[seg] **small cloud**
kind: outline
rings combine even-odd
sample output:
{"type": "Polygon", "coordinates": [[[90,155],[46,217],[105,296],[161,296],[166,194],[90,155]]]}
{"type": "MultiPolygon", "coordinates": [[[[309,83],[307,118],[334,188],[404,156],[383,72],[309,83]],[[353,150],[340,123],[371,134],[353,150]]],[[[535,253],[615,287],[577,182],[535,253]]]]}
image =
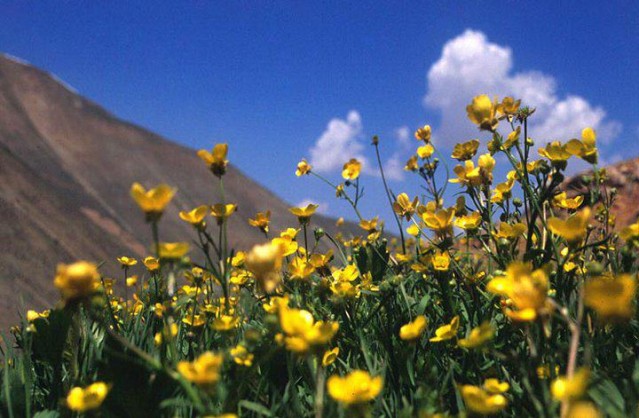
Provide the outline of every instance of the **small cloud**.
{"type": "Polygon", "coordinates": [[[361,117],[358,111],[352,109],[345,119],[334,118],[329,121],[326,128],[310,150],[310,163],[315,171],[326,173],[341,170],[343,164],[351,158],[356,158],[361,162],[365,171],[369,165],[368,159],[363,154],[364,146],[361,142],[363,135],[363,127],[361,117]]]}
{"type": "Polygon", "coordinates": [[[296,205],[294,206],[299,207],[305,207],[309,205],[310,204],[316,204],[318,205],[317,212],[324,215],[328,213],[329,205],[327,202],[318,202],[308,198],[303,200],[296,205]]]}
{"type": "Polygon", "coordinates": [[[404,163],[402,163],[400,153],[396,153],[385,162],[383,167],[385,176],[388,180],[399,181],[404,180],[404,163]]]}
{"type": "Polygon", "coordinates": [[[399,127],[394,130],[394,134],[397,141],[401,148],[408,151],[411,147],[410,134],[410,128],[404,125],[399,127]]]}
{"type": "Polygon", "coordinates": [[[531,136],[539,145],[552,140],[565,140],[579,136],[582,129],[589,126],[597,130],[599,140],[603,143],[608,143],[618,136],[621,130],[621,123],[607,119],[607,113],[602,107],[593,105],[582,97],[572,94],[562,98],[558,95],[556,86],[557,82],[553,76],[536,71],[513,72],[513,52],[509,47],[489,42],[485,34],[479,31],[467,30],[445,44],[440,57],[430,68],[427,75],[427,92],[424,99],[424,105],[441,111],[441,123],[434,136],[434,140],[448,146],[478,136],[477,128],[470,123],[466,116],[465,108],[472,98],[479,94],[496,95],[502,97],[509,95],[518,98],[537,109],[529,124],[531,136]]]}

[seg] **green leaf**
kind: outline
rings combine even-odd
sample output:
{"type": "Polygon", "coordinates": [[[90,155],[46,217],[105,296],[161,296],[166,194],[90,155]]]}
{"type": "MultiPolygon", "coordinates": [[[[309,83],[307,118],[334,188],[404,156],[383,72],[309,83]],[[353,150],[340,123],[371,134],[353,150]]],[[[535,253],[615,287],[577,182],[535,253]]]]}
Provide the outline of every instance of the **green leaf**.
{"type": "Polygon", "coordinates": [[[243,409],[249,410],[263,416],[271,417],[272,415],[271,411],[267,408],[261,404],[254,402],[246,400],[241,400],[238,405],[241,411],[243,409]]]}

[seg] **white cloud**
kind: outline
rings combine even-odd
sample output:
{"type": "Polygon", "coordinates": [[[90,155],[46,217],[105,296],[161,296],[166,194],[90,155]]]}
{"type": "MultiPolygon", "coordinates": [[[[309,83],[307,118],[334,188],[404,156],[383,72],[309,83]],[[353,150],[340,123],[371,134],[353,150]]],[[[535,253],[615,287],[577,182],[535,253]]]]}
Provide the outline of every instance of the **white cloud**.
{"type": "Polygon", "coordinates": [[[400,146],[405,150],[410,149],[411,147],[410,132],[410,128],[405,125],[399,127],[394,130],[394,134],[397,141],[400,146]]]}
{"type": "Polygon", "coordinates": [[[329,205],[327,202],[318,202],[314,200],[308,198],[303,200],[296,205],[296,207],[305,207],[309,205],[310,204],[316,204],[318,205],[317,212],[321,214],[326,214],[328,213],[329,205]]]}
{"type": "Polygon", "coordinates": [[[404,164],[401,159],[401,155],[398,153],[396,153],[384,163],[383,167],[385,176],[387,180],[400,181],[404,179],[404,164]]]}
{"type": "Polygon", "coordinates": [[[427,75],[427,93],[424,99],[425,105],[441,111],[441,123],[434,136],[434,141],[448,146],[478,136],[478,130],[467,120],[465,108],[474,96],[481,94],[496,95],[500,97],[508,95],[518,98],[522,98],[524,103],[536,107],[537,111],[530,121],[530,135],[539,144],[555,139],[566,140],[578,136],[584,127],[590,126],[597,130],[599,139],[604,143],[612,141],[619,133],[622,127],[619,122],[607,119],[605,110],[598,106],[594,106],[582,97],[571,95],[561,98],[556,91],[556,80],[551,76],[537,71],[513,72],[513,54],[510,48],[489,42],[485,34],[478,31],[466,30],[463,34],[447,42],[443,47],[441,57],[430,68],[427,75]]]}
{"type": "Polygon", "coordinates": [[[357,158],[365,168],[369,166],[368,160],[362,153],[364,146],[361,142],[363,135],[363,127],[361,117],[358,111],[352,109],[345,119],[334,118],[329,121],[325,130],[310,150],[310,163],[316,172],[331,172],[342,168],[343,164],[351,158],[357,158]]]}

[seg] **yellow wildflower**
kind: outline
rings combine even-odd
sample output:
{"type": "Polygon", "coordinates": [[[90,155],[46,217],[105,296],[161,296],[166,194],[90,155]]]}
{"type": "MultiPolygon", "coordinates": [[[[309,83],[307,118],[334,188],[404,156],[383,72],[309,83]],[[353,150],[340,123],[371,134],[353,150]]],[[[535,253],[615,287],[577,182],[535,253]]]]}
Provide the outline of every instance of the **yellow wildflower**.
{"type": "Polygon", "coordinates": [[[253,364],[254,355],[247,350],[243,345],[238,345],[231,349],[230,353],[235,363],[241,366],[249,367],[253,364]]]}
{"type": "Polygon", "coordinates": [[[159,260],[154,257],[149,256],[145,258],[144,258],[143,262],[146,268],[151,272],[158,270],[160,266],[159,261],[159,260]]]}
{"type": "Polygon", "coordinates": [[[517,310],[505,309],[505,313],[512,319],[518,321],[531,321],[535,319],[539,313],[547,309],[547,295],[549,284],[549,280],[547,274],[544,269],[538,269],[533,271],[531,263],[513,262],[508,267],[504,276],[497,277],[493,279],[488,283],[486,288],[489,292],[509,298],[517,310]]]}
{"type": "Polygon", "coordinates": [[[430,158],[434,152],[434,148],[431,144],[428,144],[421,146],[417,149],[416,153],[419,158],[423,159],[430,158]]]}
{"type": "Polygon", "coordinates": [[[216,204],[211,207],[211,213],[213,217],[215,217],[218,225],[222,225],[226,219],[228,219],[232,214],[236,212],[237,208],[237,204],[216,204]]]}
{"type": "Polygon", "coordinates": [[[406,218],[407,222],[411,218],[415,211],[418,204],[418,199],[419,198],[415,197],[412,202],[406,193],[400,193],[396,198],[396,200],[393,204],[393,210],[398,216],[406,218]]]}
{"type": "Polygon", "coordinates": [[[305,310],[295,309],[282,304],[278,309],[280,325],[285,335],[283,340],[287,348],[292,351],[298,353],[304,353],[313,348],[318,346],[322,346],[328,343],[339,329],[339,324],[336,322],[315,321],[311,313],[305,310]]]}
{"type": "Polygon", "coordinates": [[[472,103],[466,107],[468,118],[474,123],[478,125],[480,129],[485,130],[494,131],[498,125],[498,121],[496,117],[497,106],[498,104],[496,100],[494,102],[486,95],[480,95],[473,98],[472,103]]]}
{"type": "Polygon", "coordinates": [[[296,257],[288,264],[288,270],[290,274],[290,279],[298,279],[303,280],[307,278],[315,271],[315,267],[304,257],[296,257]]]}
{"type": "Polygon", "coordinates": [[[501,203],[505,200],[510,198],[512,193],[511,193],[514,183],[514,179],[510,179],[505,182],[498,184],[493,191],[493,195],[491,197],[491,203],[501,203]]]}
{"type": "Polygon", "coordinates": [[[272,243],[261,244],[254,246],[250,252],[246,256],[245,264],[247,268],[255,277],[257,281],[265,292],[270,293],[274,290],[281,281],[280,272],[282,264],[282,256],[279,246],[272,243]]]}
{"type": "Polygon", "coordinates": [[[165,184],[161,184],[158,186],[147,191],[142,185],[136,182],[132,185],[130,193],[135,201],[145,214],[148,221],[157,221],[163,213],[165,208],[170,202],[175,194],[176,190],[165,184]]]}
{"type": "Polygon", "coordinates": [[[433,268],[437,271],[448,271],[450,263],[450,255],[446,252],[436,252],[432,258],[432,262],[433,268]]]}
{"type": "Polygon", "coordinates": [[[515,130],[510,132],[507,137],[503,144],[503,149],[509,149],[519,141],[520,134],[521,130],[521,126],[518,126],[515,130]]]}
{"type": "Polygon", "coordinates": [[[488,322],[484,322],[478,327],[472,329],[468,337],[459,340],[458,343],[459,346],[465,348],[477,348],[482,346],[494,338],[495,331],[494,327],[488,322]]]}
{"type": "Polygon", "coordinates": [[[561,192],[553,197],[552,203],[555,206],[563,209],[574,210],[578,209],[584,201],[584,195],[575,196],[574,198],[568,198],[565,192],[561,192]]]}
{"type": "Polygon", "coordinates": [[[556,167],[559,169],[565,169],[567,165],[567,161],[572,155],[567,149],[567,145],[563,145],[558,141],[554,141],[547,144],[545,148],[540,148],[538,151],[540,155],[548,159],[554,167],[556,167]]]}
{"type": "Polygon", "coordinates": [[[414,134],[415,138],[418,140],[425,141],[423,142],[429,143],[431,139],[431,135],[432,131],[430,125],[425,125],[422,127],[417,129],[414,134]]]}
{"type": "Polygon", "coordinates": [[[469,160],[474,157],[477,152],[479,145],[479,141],[476,139],[475,139],[462,143],[455,144],[451,157],[460,161],[464,161],[469,160]]]}
{"type": "Polygon", "coordinates": [[[623,274],[615,278],[604,276],[599,276],[588,281],[585,286],[584,302],[588,306],[595,310],[603,320],[619,320],[630,319],[634,312],[634,308],[633,304],[636,292],[636,282],[632,275],[627,274],[623,274]]]}
{"type": "Polygon", "coordinates": [[[259,229],[264,233],[268,233],[269,229],[270,219],[271,214],[270,210],[265,212],[259,212],[256,214],[254,219],[249,219],[248,221],[249,225],[253,226],[259,229]]]}
{"type": "Polygon", "coordinates": [[[204,150],[200,150],[196,153],[207,165],[211,171],[215,176],[220,177],[225,174],[228,162],[227,158],[228,148],[228,144],[224,143],[215,145],[211,152],[204,150]]]}
{"type": "Polygon", "coordinates": [[[571,402],[569,406],[566,414],[566,418],[603,418],[602,414],[592,402],[584,401],[577,401],[575,402],[571,402]]]}
{"type": "Polygon", "coordinates": [[[455,211],[453,207],[447,209],[440,209],[435,212],[426,211],[422,215],[422,219],[426,226],[427,227],[432,230],[439,235],[446,235],[452,231],[452,224],[454,216],[455,211]]]}
{"type": "Polygon", "coordinates": [[[417,157],[416,155],[412,155],[407,161],[405,165],[404,170],[409,171],[417,171],[419,168],[417,157]]]}
{"type": "Polygon", "coordinates": [[[459,316],[455,316],[450,323],[442,326],[436,329],[435,333],[435,337],[430,338],[430,342],[439,342],[449,340],[456,337],[459,327],[459,316]]]}
{"type": "Polygon", "coordinates": [[[402,326],[400,329],[400,339],[407,341],[413,341],[419,338],[423,333],[427,325],[427,318],[423,315],[419,315],[411,322],[402,326]]]}
{"type": "Polygon", "coordinates": [[[626,241],[631,242],[639,240],[639,221],[636,222],[623,229],[619,234],[622,239],[626,241]]]}
{"type": "Polygon", "coordinates": [[[582,138],[581,140],[575,139],[571,139],[566,145],[566,149],[571,155],[575,155],[592,164],[597,164],[598,160],[598,151],[596,147],[596,132],[591,128],[584,128],[581,134],[582,138]]]}
{"type": "Polygon", "coordinates": [[[66,399],[67,406],[70,410],[81,413],[99,408],[109,393],[111,385],[101,382],[95,382],[86,387],[73,387],[69,392],[66,399]]]}
{"type": "Polygon", "coordinates": [[[481,214],[478,212],[473,212],[469,214],[459,217],[454,220],[454,225],[466,231],[472,231],[478,229],[481,224],[482,220],[481,214]]]}
{"type": "Polygon", "coordinates": [[[123,267],[131,267],[137,264],[138,262],[135,258],[124,256],[120,257],[118,257],[117,260],[123,267]]]}
{"type": "Polygon", "coordinates": [[[206,389],[209,389],[217,383],[220,377],[220,372],[223,362],[223,356],[209,351],[202,354],[192,362],[184,361],[180,361],[177,365],[177,371],[187,380],[197,385],[206,389]]]}
{"type": "Polygon", "coordinates": [[[54,279],[54,286],[61,292],[62,298],[66,301],[74,300],[85,297],[94,292],[99,282],[100,277],[96,264],[85,261],[79,261],[71,264],[58,264],[55,278],[54,279]]]}
{"type": "Polygon", "coordinates": [[[590,371],[586,368],[579,368],[570,379],[566,376],[561,376],[554,380],[551,385],[551,391],[554,398],[561,401],[577,399],[584,395],[587,389],[590,375],[590,371]]]}
{"type": "Polygon", "coordinates": [[[511,240],[517,238],[525,233],[527,228],[526,228],[525,224],[521,223],[509,224],[505,222],[500,223],[498,231],[493,231],[494,237],[498,239],[504,239],[511,240]]]}
{"type": "Polygon", "coordinates": [[[481,387],[469,385],[462,385],[460,388],[461,395],[467,408],[473,412],[484,415],[494,414],[504,409],[508,403],[507,399],[502,394],[492,394],[481,387]]]}
{"type": "Polygon", "coordinates": [[[159,253],[160,259],[171,259],[173,260],[180,259],[188,253],[189,249],[189,244],[185,242],[163,242],[159,244],[159,253]]]}
{"type": "Polygon", "coordinates": [[[201,226],[208,212],[209,208],[207,205],[202,205],[195,208],[190,211],[180,211],[179,214],[180,219],[194,226],[201,226]]]}
{"type": "Polygon", "coordinates": [[[297,168],[295,174],[298,177],[309,174],[311,171],[311,165],[305,160],[307,159],[303,159],[297,164],[297,168]]]}
{"type": "Polygon", "coordinates": [[[372,377],[367,371],[359,370],[355,370],[343,377],[335,375],[331,376],[327,382],[327,387],[329,395],[335,400],[347,406],[355,404],[359,404],[369,402],[379,395],[383,386],[383,381],[380,376],[372,377]]]}
{"type": "Polygon", "coordinates": [[[322,365],[323,367],[327,367],[335,362],[339,354],[339,349],[340,348],[336,347],[334,349],[328,350],[323,354],[322,361],[322,365]]]}
{"type": "Polygon", "coordinates": [[[510,387],[509,383],[505,382],[500,382],[498,379],[492,378],[485,380],[483,384],[483,388],[487,391],[492,394],[499,394],[504,393],[508,391],[510,387]]]}
{"type": "Polygon", "coordinates": [[[310,203],[305,207],[297,207],[289,208],[289,210],[293,215],[297,217],[299,222],[303,225],[309,222],[311,217],[315,212],[320,205],[310,203]]]}
{"type": "Polygon", "coordinates": [[[565,220],[556,217],[548,218],[547,223],[548,229],[554,234],[563,238],[571,245],[576,245],[582,242],[586,238],[588,224],[591,214],[591,209],[588,207],[585,208],[569,217],[565,220]]]}
{"type": "Polygon", "coordinates": [[[347,180],[356,180],[359,176],[361,171],[362,165],[357,159],[353,158],[343,165],[342,177],[347,180]]]}

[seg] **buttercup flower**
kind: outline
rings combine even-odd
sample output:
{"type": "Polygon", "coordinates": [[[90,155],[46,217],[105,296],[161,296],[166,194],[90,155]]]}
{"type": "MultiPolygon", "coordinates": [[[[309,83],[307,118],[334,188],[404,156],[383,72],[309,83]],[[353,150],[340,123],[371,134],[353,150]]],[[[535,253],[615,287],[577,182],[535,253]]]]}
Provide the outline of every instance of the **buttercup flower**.
{"type": "Polygon", "coordinates": [[[70,390],[67,396],[66,401],[67,406],[70,410],[81,413],[99,408],[109,393],[111,386],[103,382],[96,382],[84,388],[80,387],[75,387],[70,390]]]}
{"type": "Polygon", "coordinates": [[[481,387],[469,385],[462,385],[460,388],[461,395],[467,408],[476,413],[484,415],[494,414],[504,409],[508,404],[507,398],[500,394],[492,394],[481,387]]]}
{"type": "Polygon", "coordinates": [[[451,157],[460,161],[471,160],[469,159],[473,158],[477,151],[479,146],[479,141],[475,139],[462,143],[455,144],[451,157]]]}
{"type": "Polygon", "coordinates": [[[353,158],[343,165],[342,177],[347,180],[354,180],[358,178],[360,174],[362,166],[360,162],[357,159],[353,158]]]}
{"type": "Polygon", "coordinates": [[[207,165],[213,174],[221,179],[221,176],[225,174],[228,162],[227,158],[228,148],[228,144],[224,143],[219,143],[221,144],[216,144],[211,152],[204,150],[199,150],[197,154],[207,165]]]}
{"type": "Polygon", "coordinates": [[[551,391],[554,398],[561,401],[577,399],[585,394],[587,388],[590,375],[590,371],[585,368],[581,368],[574,373],[574,375],[570,378],[563,376],[559,377],[552,382],[551,391]]]}
{"type": "Polygon", "coordinates": [[[180,361],[177,365],[177,370],[184,378],[193,383],[206,389],[211,389],[218,381],[220,377],[220,372],[223,362],[223,356],[209,351],[202,354],[192,362],[184,361],[180,361]]]}
{"type": "Polygon", "coordinates": [[[62,298],[66,301],[74,300],[85,297],[94,292],[99,282],[100,277],[96,264],[85,261],[79,261],[71,264],[58,264],[57,271],[54,280],[54,286],[61,292],[62,298]]]}
{"type": "Polygon", "coordinates": [[[412,171],[414,172],[418,170],[419,168],[418,162],[417,155],[413,155],[407,161],[405,165],[404,170],[408,171],[412,171]]]}
{"type": "Polygon", "coordinates": [[[627,274],[623,274],[617,277],[600,276],[589,280],[585,285],[584,300],[585,304],[595,310],[602,319],[606,321],[623,320],[630,319],[634,313],[634,301],[636,293],[636,282],[632,275],[627,274]]]}
{"type": "Polygon", "coordinates": [[[307,163],[306,159],[302,159],[297,165],[297,168],[295,173],[297,177],[301,177],[301,176],[309,174],[311,171],[311,165],[307,163]]]}
{"type": "Polygon", "coordinates": [[[335,362],[339,354],[339,349],[340,348],[336,347],[332,349],[327,351],[323,354],[322,361],[322,365],[323,367],[327,367],[335,362]]]}
{"type": "Polygon", "coordinates": [[[140,184],[136,182],[132,185],[130,193],[135,201],[145,214],[148,221],[155,221],[159,219],[164,211],[165,207],[169,204],[175,194],[176,190],[165,184],[161,184],[154,188],[147,190],[140,184]]]}
{"type": "Polygon", "coordinates": [[[482,346],[494,338],[495,331],[494,327],[488,322],[484,322],[478,327],[472,329],[468,337],[459,340],[458,343],[459,346],[465,348],[477,348],[482,346]]]}
{"type": "Polygon", "coordinates": [[[310,203],[305,207],[297,207],[289,208],[289,212],[290,212],[297,217],[299,222],[303,225],[309,222],[311,217],[315,212],[320,205],[310,203]]]}
{"type": "Polygon", "coordinates": [[[554,234],[563,238],[571,245],[576,245],[585,239],[589,220],[591,215],[591,209],[588,207],[585,208],[571,216],[565,220],[555,217],[549,218],[547,221],[548,229],[554,234]]]}
{"type": "Polygon", "coordinates": [[[571,154],[579,157],[592,164],[597,164],[598,160],[598,151],[596,147],[596,132],[591,128],[586,128],[582,130],[582,140],[572,139],[566,144],[566,150],[571,154]]]}
{"type": "Polygon", "coordinates": [[[505,313],[512,319],[518,321],[531,321],[535,319],[539,313],[548,309],[547,302],[547,296],[549,281],[547,274],[543,269],[532,270],[531,263],[513,262],[508,267],[504,276],[497,277],[493,279],[488,283],[486,288],[489,292],[509,298],[516,310],[505,309],[505,313]]]}
{"type": "Polygon", "coordinates": [[[427,325],[427,318],[423,315],[419,315],[411,322],[402,326],[400,329],[400,339],[407,341],[413,341],[419,338],[423,333],[427,325]]]}
{"type": "Polygon", "coordinates": [[[496,117],[497,106],[498,104],[496,100],[494,102],[486,95],[480,95],[473,98],[472,103],[466,107],[468,118],[474,123],[478,125],[480,129],[485,130],[494,131],[498,124],[498,120],[496,117]]]}
{"type": "Polygon", "coordinates": [[[230,353],[233,358],[234,362],[239,365],[246,367],[251,367],[254,357],[254,355],[249,352],[245,347],[241,345],[237,345],[237,346],[231,349],[230,353]]]}
{"type": "Polygon", "coordinates": [[[159,259],[168,259],[173,260],[180,259],[188,253],[189,249],[189,244],[185,242],[163,242],[159,244],[159,259]]]}
{"type": "Polygon", "coordinates": [[[359,404],[369,402],[379,395],[383,386],[383,381],[380,376],[372,377],[368,372],[361,370],[355,370],[343,377],[335,375],[331,376],[327,382],[327,387],[329,395],[335,400],[347,406],[355,404],[359,404]]]}
{"type": "Polygon", "coordinates": [[[264,233],[268,233],[269,229],[270,219],[271,214],[270,210],[265,212],[259,212],[256,214],[254,219],[249,219],[248,221],[249,225],[253,226],[259,229],[264,233]]]}
{"type": "Polygon", "coordinates": [[[425,125],[422,127],[417,129],[414,134],[414,135],[417,140],[425,141],[423,142],[429,143],[431,139],[431,134],[432,130],[430,126],[431,125],[425,125]]]}
{"type": "Polygon", "coordinates": [[[195,208],[190,211],[183,211],[179,212],[179,217],[184,221],[189,223],[194,226],[202,226],[204,219],[208,213],[209,207],[206,205],[202,205],[195,208]]]}
{"type": "Polygon", "coordinates": [[[123,267],[131,267],[136,265],[138,261],[134,258],[125,256],[121,256],[123,257],[118,257],[117,260],[122,266],[123,267]]]}
{"type": "Polygon", "coordinates": [[[411,201],[406,193],[402,193],[397,196],[396,200],[393,204],[393,209],[400,217],[404,217],[408,221],[412,216],[415,212],[416,208],[418,204],[418,199],[416,196],[411,203],[411,201]]]}
{"type": "Polygon", "coordinates": [[[260,245],[254,246],[252,250],[247,254],[245,263],[248,270],[252,272],[263,290],[270,294],[274,290],[281,281],[280,272],[282,264],[282,254],[280,251],[280,247],[271,243],[267,243],[260,245]]]}
{"type": "Polygon", "coordinates": [[[232,214],[236,212],[237,208],[237,204],[216,204],[211,207],[211,213],[213,217],[215,217],[218,225],[222,225],[226,219],[228,219],[232,214]]]}
{"type": "Polygon", "coordinates": [[[436,336],[430,339],[431,342],[439,342],[449,340],[456,337],[458,332],[459,326],[459,316],[455,316],[450,323],[437,328],[435,332],[436,336]]]}

